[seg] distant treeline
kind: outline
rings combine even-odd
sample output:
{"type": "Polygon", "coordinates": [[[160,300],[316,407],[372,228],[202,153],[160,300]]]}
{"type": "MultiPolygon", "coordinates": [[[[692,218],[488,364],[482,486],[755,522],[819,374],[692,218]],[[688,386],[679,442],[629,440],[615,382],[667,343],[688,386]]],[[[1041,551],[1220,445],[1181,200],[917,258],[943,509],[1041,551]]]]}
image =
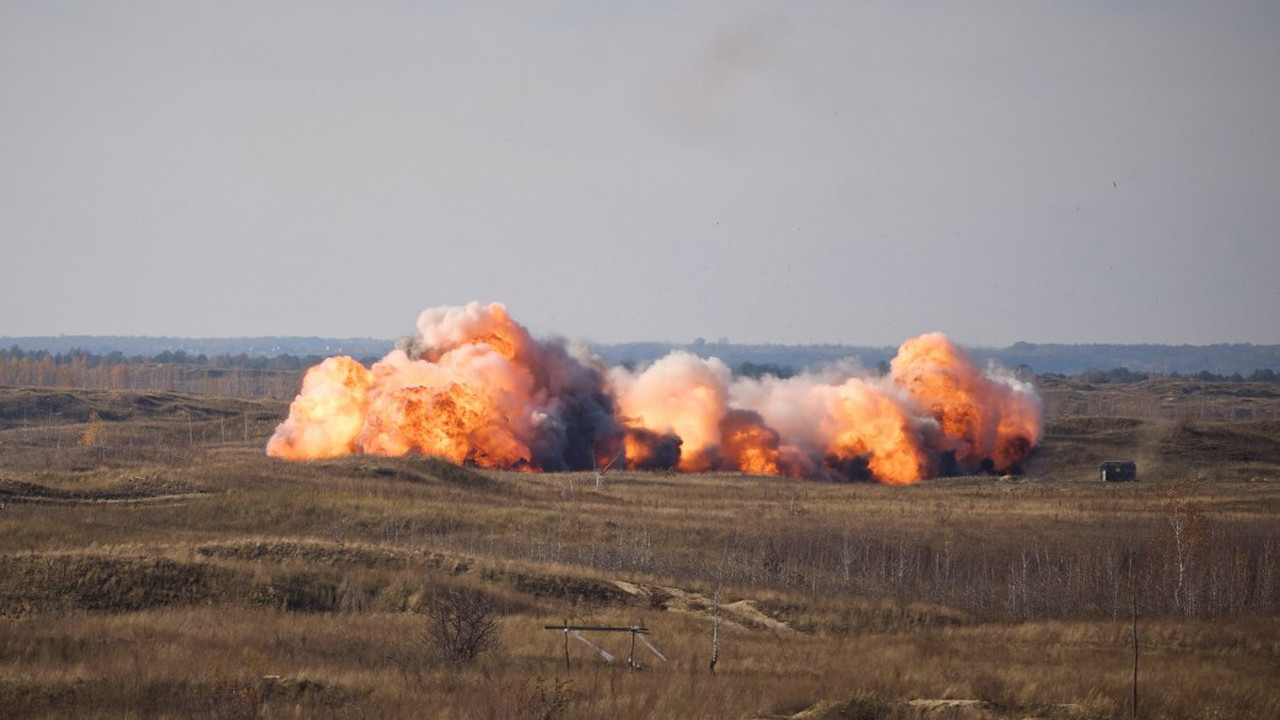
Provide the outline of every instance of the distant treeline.
{"type": "Polygon", "coordinates": [[[152,355],[126,355],[118,351],[100,354],[78,349],[53,353],[43,350],[26,351],[15,345],[6,350],[0,350],[0,359],[54,366],[82,366],[88,368],[96,368],[104,365],[157,363],[162,364],[187,364],[226,368],[242,368],[284,370],[302,369],[321,361],[323,357],[312,355],[303,357],[287,354],[272,356],[226,355],[191,354],[184,351],[165,351],[152,355]]]}
{"type": "MultiPolygon", "coordinates": [[[[100,354],[77,349],[65,352],[28,351],[16,346],[0,350],[0,385],[4,386],[156,391],[166,391],[239,397],[265,397],[290,400],[298,391],[304,370],[321,362],[325,356],[283,354],[272,356],[191,353],[181,350],[166,350],[153,355],[125,355],[118,351],[100,354]]],[[[1154,377],[1179,378],[1208,382],[1280,382],[1280,373],[1268,368],[1257,368],[1246,374],[1238,372],[1223,374],[1203,370],[1193,373],[1149,373],[1119,367],[1109,370],[1090,368],[1076,374],[1042,373],[1041,377],[1073,380],[1095,384],[1137,383],[1154,377]]],[[[735,376],[758,378],[769,375],[786,379],[802,369],[773,362],[741,361],[731,366],[735,376]]],[[[1036,377],[1031,366],[1023,365],[1013,368],[1015,374],[1028,381],[1036,377]]],[[[883,360],[868,368],[869,373],[885,374],[889,364],[883,360]]],[[[378,360],[378,356],[357,358],[368,367],[378,360]]]]}
{"type": "MultiPolygon", "coordinates": [[[[1136,373],[1173,377],[1202,374],[1229,379],[1238,374],[1246,378],[1258,368],[1280,372],[1280,345],[1226,344],[1195,346],[1191,345],[1053,344],[1018,343],[1005,348],[966,348],[979,364],[993,363],[1027,373],[1076,375],[1100,368],[1124,368],[1136,373]]],[[[834,363],[852,360],[866,368],[884,371],[898,350],[893,347],[823,345],[742,345],[727,343],[696,342],[686,345],[659,343],[631,343],[596,347],[596,352],[610,364],[644,365],[674,350],[683,350],[704,357],[716,357],[734,367],[748,364],[789,368],[794,371],[810,370],[834,363]]]]}
{"type": "MultiPolygon", "coordinates": [[[[1280,345],[1234,344],[1192,345],[1019,343],[1003,348],[968,347],[969,353],[980,363],[993,362],[1009,368],[1027,367],[1034,374],[1056,373],[1074,375],[1098,368],[1126,368],[1135,373],[1168,376],[1191,376],[1202,372],[1229,379],[1238,374],[1247,379],[1257,368],[1280,372],[1280,345]]],[[[274,367],[269,361],[276,358],[305,367],[315,359],[341,354],[362,358],[383,357],[395,344],[390,340],[363,338],[332,338],[275,336],[240,338],[185,338],[110,336],[35,336],[31,337],[0,337],[0,346],[61,355],[85,353],[109,357],[122,355],[132,360],[148,357],[153,363],[163,358],[185,358],[198,364],[214,363],[214,358],[238,358],[235,367],[252,367],[245,357],[263,363],[260,368],[274,367]]],[[[691,343],[637,342],[594,346],[594,351],[609,365],[643,366],[678,349],[704,357],[717,357],[732,367],[768,367],[795,372],[851,360],[869,369],[884,369],[897,352],[894,346],[743,344],[699,339],[691,343]]]]}
{"type": "Polygon", "coordinates": [[[164,391],[243,397],[261,397],[290,398],[298,391],[303,370],[323,360],[319,355],[302,357],[286,354],[271,357],[240,355],[191,355],[183,351],[165,351],[153,356],[138,355],[126,356],[119,351],[101,354],[78,350],[54,353],[43,350],[25,351],[16,347],[0,351],[0,384],[9,386],[164,391]]]}
{"type": "MultiPolygon", "coordinates": [[[[1070,375],[1055,372],[1041,373],[1041,377],[1060,379],[1069,379],[1092,384],[1119,384],[1140,382],[1156,377],[1193,380],[1204,382],[1280,382],[1280,374],[1268,368],[1255,369],[1247,375],[1237,372],[1229,374],[1216,374],[1204,370],[1194,373],[1159,373],[1135,372],[1123,366],[1108,370],[1092,368],[1070,375]]],[[[798,373],[797,369],[772,363],[743,362],[731,367],[736,376],[759,378],[769,375],[785,379],[798,373]]],[[[1031,380],[1037,375],[1030,366],[1021,365],[1013,369],[1014,374],[1022,380],[1031,380]]],[[[879,375],[886,375],[889,371],[888,363],[882,362],[873,368],[868,368],[868,372],[879,375]]]]}
{"type": "Polygon", "coordinates": [[[1200,345],[1110,344],[1037,344],[1020,342],[1003,349],[971,349],[972,356],[981,360],[993,360],[1007,367],[1030,366],[1037,374],[1054,373],[1076,374],[1099,368],[1127,368],[1133,371],[1169,377],[1194,375],[1203,372],[1213,376],[1231,377],[1236,374],[1247,376],[1258,368],[1280,371],[1280,345],[1263,345],[1243,343],[1200,345]]]}
{"type": "Polygon", "coordinates": [[[1187,379],[1205,382],[1280,382],[1280,375],[1270,368],[1257,368],[1247,375],[1237,372],[1229,374],[1217,374],[1204,370],[1194,373],[1152,373],[1132,371],[1125,367],[1118,367],[1107,371],[1091,368],[1071,376],[1060,373],[1043,373],[1042,376],[1063,379],[1069,378],[1095,384],[1117,383],[1116,384],[1141,382],[1154,377],[1163,377],[1173,379],[1187,379]]]}
{"type": "MultiPolygon", "coordinates": [[[[167,350],[151,355],[144,354],[126,355],[119,351],[97,353],[79,349],[54,353],[44,350],[24,350],[16,344],[6,349],[0,349],[0,359],[27,361],[51,364],[56,366],[81,364],[90,367],[118,364],[187,364],[223,368],[245,368],[263,370],[296,370],[305,369],[324,360],[328,355],[313,354],[302,356],[285,353],[276,355],[222,354],[189,353],[182,350],[167,350]]],[[[370,355],[359,359],[366,364],[374,363],[380,356],[370,355]]]]}
{"type": "Polygon", "coordinates": [[[391,340],[368,338],[334,338],[279,336],[266,336],[231,338],[188,338],[137,336],[58,335],[54,336],[16,336],[0,337],[0,347],[19,347],[28,351],[41,350],[56,354],[84,352],[100,355],[107,355],[118,352],[130,357],[153,357],[165,352],[184,353],[189,356],[237,356],[241,355],[271,357],[283,355],[324,357],[340,354],[362,357],[373,356],[381,357],[391,350],[394,344],[391,340]]]}

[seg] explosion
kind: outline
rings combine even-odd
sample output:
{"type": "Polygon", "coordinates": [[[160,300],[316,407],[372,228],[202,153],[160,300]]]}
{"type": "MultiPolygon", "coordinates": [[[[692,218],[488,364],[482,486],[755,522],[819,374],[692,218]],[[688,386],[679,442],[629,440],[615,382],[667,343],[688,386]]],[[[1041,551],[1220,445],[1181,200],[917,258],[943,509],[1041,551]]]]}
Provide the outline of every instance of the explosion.
{"type": "Polygon", "coordinates": [[[790,377],[736,378],[722,360],[676,351],[642,369],[609,368],[583,348],[571,350],[561,341],[538,341],[498,303],[424,310],[418,321],[418,332],[368,369],[350,357],[331,357],[307,371],[299,394],[266,447],[269,455],[294,461],[362,452],[380,455],[424,454],[481,467],[530,471],[582,470],[615,465],[636,469],[720,470],[827,480],[861,479],[901,485],[940,475],[1014,471],[1042,437],[1042,409],[1030,385],[992,371],[983,373],[964,351],[938,332],[904,342],[885,377],[864,376],[845,368],[790,377]]]}

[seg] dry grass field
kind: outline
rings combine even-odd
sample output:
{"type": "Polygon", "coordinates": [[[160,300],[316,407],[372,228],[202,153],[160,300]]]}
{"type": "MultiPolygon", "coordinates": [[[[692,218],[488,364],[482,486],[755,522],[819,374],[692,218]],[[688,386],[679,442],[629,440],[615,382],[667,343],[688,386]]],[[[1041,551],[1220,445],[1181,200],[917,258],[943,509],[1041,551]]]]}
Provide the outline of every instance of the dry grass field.
{"type": "Polygon", "coordinates": [[[1086,388],[1047,387],[1048,435],[1020,476],[947,478],[904,487],[806,482],[735,474],[606,473],[530,474],[474,471],[427,458],[356,457],[294,464],[265,457],[262,447],[288,407],[281,401],[154,393],[0,388],[0,716],[22,718],[1131,718],[1136,611],[1138,716],[1145,718],[1280,718],[1280,426],[1268,395],[1201,398],[1165,384],[1149,398],[1137,386],[1086,388]],[[496,642],[469,660],[451,655],[435,631],[450,597],[496,621],[496,642]],[[585,643],[545,625],[644,626],[663,661],[626,633],[582,632],[617,659],[609,664],[585,643]],[[1101,484],[1096,466],[1108,459],[1137,460],[1141,483],[1101,484]]]}

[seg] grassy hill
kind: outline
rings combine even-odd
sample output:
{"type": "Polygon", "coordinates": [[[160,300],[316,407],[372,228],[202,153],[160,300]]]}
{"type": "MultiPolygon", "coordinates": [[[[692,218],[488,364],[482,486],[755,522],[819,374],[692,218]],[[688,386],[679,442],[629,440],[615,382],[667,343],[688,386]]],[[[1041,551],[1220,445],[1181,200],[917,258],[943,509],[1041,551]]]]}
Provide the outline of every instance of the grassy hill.
{"type": "Polygon", "coordinates": [[[158,393],[0,388],[0,708],[13,717],[160,718],[411,718],[1129,718],[1133,675],[1133,613],[1138,614],[1139,706],[1143,718],[1270,717],[1280,715],[1275,675],[1280,650],[1280,426],[1253,397],[1214,398],[1229,419],[1248,406],[1253,420],[1211,421],[1185,411],[1202,392],[1166,386],[1109,388],[1046,387],[1050,415],[1045,440],[1020,477],[956,477],[904,487],[803,482],[734,474],[583,473],[542,475],[475,471],[428,458],[352,457],[301,464],[268,459],[261,450],[287,403],[158,393]],[[449,608],[480,612],[497,623],[497,644],[466,663],[451,656],[436,629],[449,608]],[[643,627],[665,662],[626,633],[581,633],[616,658],[612,664],[556,625],[643,627]],[[1109,459],[1136,459],[1142,482],[1109,486],[1096,482],[1097,463],[1109,459]],[[1171,417],[1123,411],[1159,406],[1170,393],[1194,398],[1171,417]],[[1111,412],[1075,415],[1079,403],[1111,412]]]}

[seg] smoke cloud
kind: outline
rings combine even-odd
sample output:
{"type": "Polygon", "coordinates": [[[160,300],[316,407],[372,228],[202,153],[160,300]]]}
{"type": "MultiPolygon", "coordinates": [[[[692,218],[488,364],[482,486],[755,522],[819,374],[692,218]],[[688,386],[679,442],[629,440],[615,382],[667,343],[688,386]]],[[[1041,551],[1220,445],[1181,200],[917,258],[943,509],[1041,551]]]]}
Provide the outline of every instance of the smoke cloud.
{"type": "Polygon", "coordinates": [[[568,348],[562,341],[537,340],[498,303],[427,309],[419,316],[418,332],[368,369],[349,357],[332,357],[307,371],[299,394],[266,447],[269,456],[297,460],[361,453],[392,455],[420,453],[480,467],[534,471],[584,470],[605,466],[695,472],[718,470],[829,480],[868,480],[901,485],[944,474],[1016,471],[1042,437],[1042,404],[1030,385],[998,372],[984,372],[941,332],[923,335],[903,343],[886,376],[874,376],[850,367],[790,377],[736,378],[724,362],[677,351],[639,370],[608,368],[588,351],[568,348]]]}

